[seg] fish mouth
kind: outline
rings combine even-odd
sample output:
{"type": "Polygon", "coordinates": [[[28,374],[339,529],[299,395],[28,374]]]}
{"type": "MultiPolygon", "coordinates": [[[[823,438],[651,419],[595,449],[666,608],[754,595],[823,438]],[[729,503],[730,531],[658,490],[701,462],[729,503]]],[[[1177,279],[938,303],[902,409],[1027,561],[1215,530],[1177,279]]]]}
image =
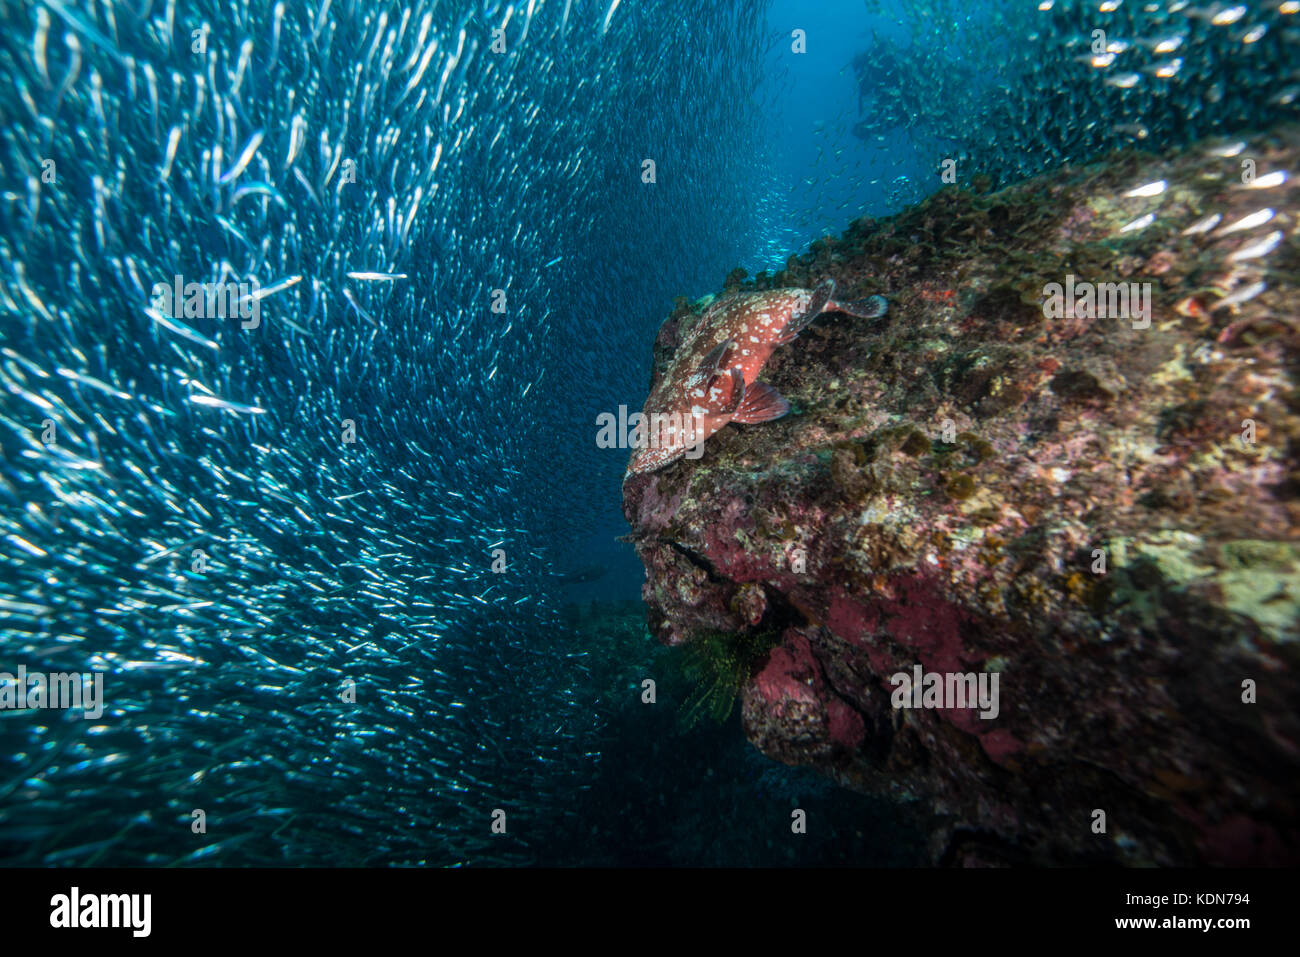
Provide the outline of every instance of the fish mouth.
{"type": "Polygon", "coordinates": [[[651,449],[642,449],[635,453],[630,460],[622,480],[625,482],[634,475],[642,475],[652,473],[661,469],[675,461],[680,455],[654,455],[653,452],[663,450],[651,449]]]}
{"type": "Polygon", "coordinates": [[[653,466],[647,461],[648,457],[644,451],[638,451],[630,459],[624,473],[623,482],[625,482],[634,475],[642,474],[653,469],[653,466]]]}

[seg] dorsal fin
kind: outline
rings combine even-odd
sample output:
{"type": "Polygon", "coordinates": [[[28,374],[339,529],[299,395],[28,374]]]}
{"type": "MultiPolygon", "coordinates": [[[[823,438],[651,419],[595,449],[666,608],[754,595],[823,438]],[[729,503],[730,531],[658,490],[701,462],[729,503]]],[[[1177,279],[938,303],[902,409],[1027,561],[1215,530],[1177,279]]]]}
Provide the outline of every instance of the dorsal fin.
{"type": "Polygon", "coordinates": [[[737,298],[733,294],[729,294],[715,298],[705,309],[700,315],[698,321],[701,325],[712,319],[717,313],[726,308],[737,298]]]}

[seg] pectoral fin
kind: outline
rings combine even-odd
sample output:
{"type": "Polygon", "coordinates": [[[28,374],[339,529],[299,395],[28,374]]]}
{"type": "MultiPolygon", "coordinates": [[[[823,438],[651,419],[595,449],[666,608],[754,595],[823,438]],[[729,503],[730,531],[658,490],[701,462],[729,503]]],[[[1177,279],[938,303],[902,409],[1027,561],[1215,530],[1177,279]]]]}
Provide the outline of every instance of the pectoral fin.
{"type": "Polygon", "coordinates": [[[736,367],[721,375],[725,377],[730,377],[730,394],[724,406],[714,413],[720,415],[730,415],[737,412],[744,404],[749,390],[746,386],[741,369],[736,367]]]}
{"type": "Polygon", "coordinates": [[[733,422],[744,424],[757,424],[775,420],[785,415],[790,410],[789,402],[774,388],[764,383],[756,382],[747,387],[743,400],[732,419],[733,422]]]}
{"type": "Polygon", "coordinates": [[[687,391],[707,390],[714,385],[719,375],[726,376],[728,372],[727,359],[736,345],[735,340],[727,340],[717,345],[702,357],[692,369],[684,384],[687,391]]]}
{"type": "Polygon", "coordinates": [[[711,394],[714,390],[728,390],[726,399],[721,406],[685,416],[683,424],[683,446],[687,451],[692,451],[709,436],[726,423],[726,419],[718,421],[720,417],[731,417],[743,404],[747,392],[742,371],[737,367],[718,374],[707,384],[711,394]]]}
{"type": "Polygon", "coordinates": [[[724,367],[724,361],[731,350],[736,344],[734,340],[728,340],[720,343],[703,356],[699,362],[696,372],[700,377],[708,379],[724,367]]]}

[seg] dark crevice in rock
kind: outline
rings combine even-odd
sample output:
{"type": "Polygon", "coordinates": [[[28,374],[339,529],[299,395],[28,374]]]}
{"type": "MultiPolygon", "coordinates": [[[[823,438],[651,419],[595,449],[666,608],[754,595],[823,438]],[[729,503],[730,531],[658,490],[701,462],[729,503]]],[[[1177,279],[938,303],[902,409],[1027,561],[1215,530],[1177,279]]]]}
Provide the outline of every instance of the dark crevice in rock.
{"type": "Polygon", "coordinates": [[[710,583],[721,584],[728,580],[719,575],[711,562],[700,553],[678,541],[667,539],[659,539],[662,543],[667,545],[676,552],[684,557],[694,566],[705,572],[710,583]]]}
{"type": "Polygon", "coordinates": [[[795,607],[783,592],[768,585],[762,585],[767,610],[759,627],[764,630],[783,632],[790,628],[802,628],[808,624],[806,616],[795,607]]]}

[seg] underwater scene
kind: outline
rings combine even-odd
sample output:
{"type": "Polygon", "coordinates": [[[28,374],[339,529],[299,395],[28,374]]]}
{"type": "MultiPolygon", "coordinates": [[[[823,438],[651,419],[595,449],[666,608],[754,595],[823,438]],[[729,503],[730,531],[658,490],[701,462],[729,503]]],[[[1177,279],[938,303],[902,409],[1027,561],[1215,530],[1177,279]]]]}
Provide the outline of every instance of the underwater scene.
{"type": "Polygon", "coordinates": [[[6,867],[1238,867],[1300,864],[1300,0],[9,0],[0,4],[0,856],[6,867]]]}

